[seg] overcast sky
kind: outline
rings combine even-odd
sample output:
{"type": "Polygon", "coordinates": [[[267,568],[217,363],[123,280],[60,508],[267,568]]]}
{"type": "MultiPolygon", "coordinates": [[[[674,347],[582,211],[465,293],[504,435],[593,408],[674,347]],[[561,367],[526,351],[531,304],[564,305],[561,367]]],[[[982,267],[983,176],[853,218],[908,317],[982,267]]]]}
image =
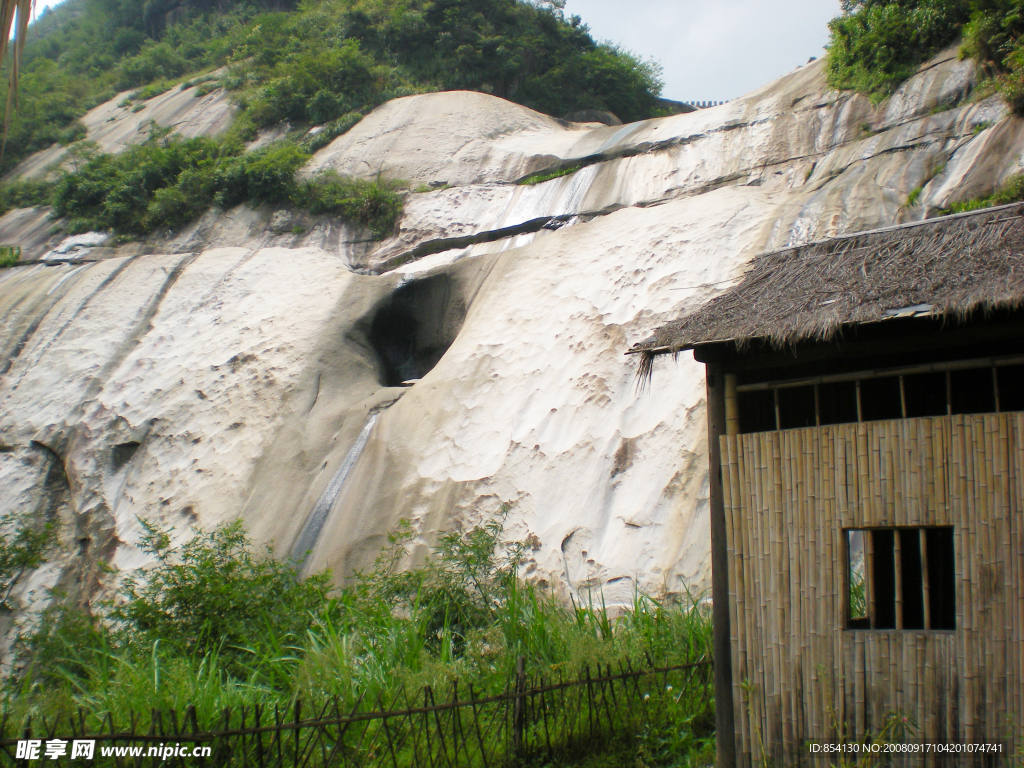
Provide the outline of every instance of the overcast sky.
{"type": "Polygon", "coordinates": [[[595,38],[614,42],[642,56],[656,58],[664,68],[664,97],[682,101],[721,101],[736,98],[807,62],[811,56],[820,57],[828,38],[827,22],[840,13],[839,0],[567,0],[566,12],[580,16],[589,26],[595,38]]]}
{"type": "MultiPolygon", "coordinates": [[[[665,97],[682,101],[720,101],[736,98],[807,62],[811,56],[821,56],[828,37],[827,22],[839,13],[839,0],[567,0],[566,12],[580,16],[598,40],[611,41],[646,58],[653,57],[664,67],[665,97]]],[[[60,0],[37,0],[39,10],[60,0]]]]}

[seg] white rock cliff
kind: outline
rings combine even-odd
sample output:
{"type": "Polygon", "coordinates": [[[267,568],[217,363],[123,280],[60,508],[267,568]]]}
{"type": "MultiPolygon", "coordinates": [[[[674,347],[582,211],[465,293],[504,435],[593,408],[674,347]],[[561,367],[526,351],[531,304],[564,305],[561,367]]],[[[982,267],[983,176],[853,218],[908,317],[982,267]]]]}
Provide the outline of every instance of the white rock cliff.
{"type": "MultiPolygon", "coordinates": [[[[530,576],[587,600],[597,589],[610,606],[629,601],[637,588],[656,592],[703,591],[710,568],[703,368],[686,355],[655,370],[654,390],[638,393],[626,350],[654,327],[729,287],[754,255],[788,245],[919,218],[954,201],[987,194],[1023,165],[1024,130],[997,98],[971,102],[974,68],[950,51],[930,63],[878,108],[859,95],[829,91],[818,61],[732,103],[683,115],[616,127],[566,124],[485,94],[445,93],[408,97],[384,105],[316,155],[306,170],[402,179],[437,189],[409,195],[398,233],[379,244],[331,219],[269,209],[212,211],[185,231],[118,248],[97,247],[55,260],[0,271],[0,497],[5,510],[63,519],[64,555],[37,572],[23,590],[25,600],[55,586],[85,601],[110,585],[103,561],[124,569],[141,564],[139,516],[176,529],[176,537],[241,516],[256,539],[285,553],[313,547],[305,568],[332,567],[339,578],[369,562],[400,518],[412,520],[426,548],[440,529],[474,524],[511,502],[509,532],[532,541],[530,576]],[[514,183],[534,171],[579,165],[580,171],[533,186],[514,183]]],[[[43,211],[15,211],[0,220],[0,242],[24,244],[26,258],[37,258],[59,244],[43,211]]],[[[208,115],[190,108],[179,92],[151,110],[186,117],[189,132],[220,131],[231,113],[225,99],[212,93],[208,115]]],[[[38,173],[52,155],[25,161],[23,172],[38,173]]],[[[113,130],[106,117],[86,122],[92,131],[113,130]]],[[[136,134],[124,127],[107,149],[136,134]]]]}

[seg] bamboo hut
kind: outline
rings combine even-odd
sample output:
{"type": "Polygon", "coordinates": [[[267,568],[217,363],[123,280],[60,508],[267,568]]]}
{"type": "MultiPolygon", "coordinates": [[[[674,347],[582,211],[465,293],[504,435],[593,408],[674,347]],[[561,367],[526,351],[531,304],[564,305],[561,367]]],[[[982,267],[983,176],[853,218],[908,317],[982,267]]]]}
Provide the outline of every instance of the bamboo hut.
{"type": "Polygon", "coordinates": [[[896,740],[901,727],[909,726],[906,743],[972,750],[968,754],[924,751],[911,760],[921,764],[1010,764],[1024,740],[1024,205],[1016,204],[826,240],[757,257],[739,284],[630,349],[640,359],[638,375],[649,382],[656,357],[689,351],[706,366],[710,439],[712,554],[720,766],[830,764],[837,756],[815,755],[813,745],[896,740]]]}

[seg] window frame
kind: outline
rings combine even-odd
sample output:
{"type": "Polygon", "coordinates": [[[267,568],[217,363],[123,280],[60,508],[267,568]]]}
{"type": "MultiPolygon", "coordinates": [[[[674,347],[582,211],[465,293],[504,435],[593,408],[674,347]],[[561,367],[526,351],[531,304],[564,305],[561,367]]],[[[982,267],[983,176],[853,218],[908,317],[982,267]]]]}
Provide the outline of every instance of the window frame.
{"type": "Polygon", "coordinates": [[[898,377],[900,396],[900,415],[892,418],[907,419],[905,377],[929,373],[944,373],[946,381],[946,416],[954,415],[953,399],[951,378],[954,373],[988,368],[991,372],[994,404],[995,410],[983,413],[1003,413],[999,392],[999,369],[1015,366],[1024,366],[1024,354],[1009,356],[977,358],[934,363],[905,367],[874,369],[804,378],[776,380],[736,385],[736,398],[748,393],[770,391],[774,400],[775,410],[774,429],[746,430],[741,422],[739,426],[741,435],[770,431],[784,431],[788,429],[828,426],[849,423],[864,423],[873,419],[865,419],[860,385],[865,381],[898,377]],[[819,387],[824,384],[835,384],[853,382],[855,386],[857,421],[822,423],[819,387]],[[783,418],[779,397],[779,390],[813,386],[814,396],[815,424],[801,427],[782,427],[783,418]]]}
{"type": "Polygon", "coordinates": [[[946,530],[952,537],[952,581],[957,584],[958,566],[955,525],[928,525],[923,526],[854,526],[841,528],[843,561],[842,578],[842,629],[849,632],[906,632],[955,633],[959,628],[957,621],[957,605],[960,601],[957,588],[953,590],[952,627],[934,627],[935,618],[932,614],[931,592],[933,575],[929,573],[927,532],[933,530],[946,530]],[[901,532],[918,531],[920,539],[918,547],[919,569],[922,585],[923,627],[906,628],[904,624],[903,597],[904,593],[901,532]],[[895,618],[893,627],[877,627],[878,599],[875,581],[875,532],[891,532],[893,536],[893,582],[895,618]],[[856,532],[864,534],[864,550],[863,561],[867,625],[853,625],[866,619],[851,616],[853,580],[851,534],[856,532]]]}

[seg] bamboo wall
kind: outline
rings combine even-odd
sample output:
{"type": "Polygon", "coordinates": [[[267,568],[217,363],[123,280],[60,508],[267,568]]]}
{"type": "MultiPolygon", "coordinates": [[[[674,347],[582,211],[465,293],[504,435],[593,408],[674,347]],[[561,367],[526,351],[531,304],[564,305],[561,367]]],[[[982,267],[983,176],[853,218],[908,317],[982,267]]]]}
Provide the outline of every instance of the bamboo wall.
{"type": "Polygon", "coordinates": [[[900,709],[917,724],[916,742],[948,743],[1003,742],[1009,755],[1024,745],[1024,516],[1024,413],[899,420],[721,437],[724,496],[727,524],[732,655],[738,765],[761,765],[766,757],[779,766],[808,761],[807,743],[849,742],[881,727],[888,713],[900,709]],[[953,525],[957,583],[955,631],[845,630],[845,528],[953,525]]]}

